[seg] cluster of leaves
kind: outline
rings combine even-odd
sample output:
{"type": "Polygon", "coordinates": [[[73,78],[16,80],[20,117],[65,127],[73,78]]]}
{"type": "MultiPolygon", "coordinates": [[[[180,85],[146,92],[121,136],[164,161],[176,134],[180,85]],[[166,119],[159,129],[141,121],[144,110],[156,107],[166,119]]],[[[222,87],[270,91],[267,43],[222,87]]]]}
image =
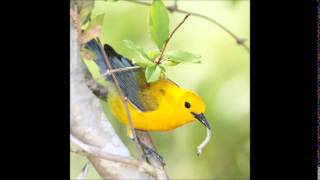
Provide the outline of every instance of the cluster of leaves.
{"type": "Polygon", "coordinates": [[[152,82],[157,81],[160,77],[165,71],[165,66],[174,66],[178,64],[186,62],[199,63],[200,61],[200,56],[193,54],[189,52],[178,50],[169,51],[164,53],[166,47],[165,45],[169,39],[169,17],[168,12],[165,6],[161,0],[153,0],[152,5],[150,8],[148,21],[149,27],[149,35],[151,39],[157,48],[156,50],[151,50],[146,52],[143,48],[137,45],[129,40],[124,40],[125,45],[130,49],[136,52],[140,57],[136,59],[133,59],[133,63],[145,69],[145,75],[147,82],[152,82]]]}
{"type": "MultiPolygon", "coordinates": [[[[173,66],[177,65],[181,63],[189,62],[194,63],[200,63],[200,56],[193,54],[189,52],[178,50],[174,50],[165,52],[166,46],[170,38],[169,29],[169,15],[167,10],[165,6],[161,0],[153,0],[152,4],[150,7],[148,20],[149,28],[149,36],[150,38],[157,48],[158,49],[147,51],[133,42],[129,40],[123,40],[126,46],[133,51],[138,54],[138,58],[132,59],[133,63],[138,66],[145,69],[145,75],[147,82],[152,82],[157,81],[163,74],[164,76],[166,66],[173,66]]],[[[88,20],[82,27],[85,31],[83,33],[81,41],[83,45],[84,44],[94,38],[99,37],[102,27],[104,17],[104,13],[95,16],[94,18],[88,20]]],[[[96,81],[102,85],[106,85],[106,82],[100,76],[98,68],[96,64],[92,61],[85,61],[92,59],[94,55],[86,50],[83,50],[82,54],[82,58],[96,81]]]]}

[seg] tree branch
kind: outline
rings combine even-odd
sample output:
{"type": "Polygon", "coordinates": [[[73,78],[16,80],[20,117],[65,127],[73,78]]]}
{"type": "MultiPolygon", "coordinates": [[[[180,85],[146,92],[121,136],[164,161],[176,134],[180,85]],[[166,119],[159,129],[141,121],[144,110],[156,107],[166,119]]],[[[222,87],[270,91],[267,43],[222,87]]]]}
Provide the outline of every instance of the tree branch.
{"type": "MultiPolygon", "coordinates": [[[[101,117],[101,110],[97,108],[98,101],[86,86],[84,80],[85,74],[89,72],[81,62],[80,57],[80,35],[77,29],[79,22],[73,20],[80,16],[72,16],[73,18],[70,24],[70,66],[71,104],[71,110],[70,115],[74,116],[70,118],[71,122],[71,133],[82,141],[87,144],[91,144],[97,147],[102,148],[111,144],[111,148],[107,149],[113,153],[119,153],[125,156],[130,156],[128,151],[114,131],[104,115],[100,118],[104,119],[100,123],[106,122],[109,126],[107,131],[101,131],[102,125],[93,120],[100,119],[96,117],[98,113],[101,117]],[[120,143],[120,147],[114,147],[112,143],[115,139],[120,143]],[[95,105],[92,106],[91,101],[95,101],[95,105]],[[80,91],[87,91],[85,92],[78,92],[80,91]],[[110,133],[112,134],[110,138],[110,133]]],[[[95,168],[101,177],[105,178],[120,179],[126,179],[130,178],[139,179],[150,179],[151,177],[144,172],[137,171],[135,167],[127,167],[116,165],[116,166],[109,162],[107,163],[99,157],[89,156],[88,158],[95,168]],[[120,174],[119,172],[125,172],[120,174]]],[[[148,160],[155,169],[158,179],[168,179],[161,163],[153,156],[147,156],[148,160]]],[[[151,138],[147,132],[140,132],[138,136],[134,139],[139,140],[149,147],[155,150],[151,138]]],[[[111,74],[113,77],[115,84],[119,87],[117,80],[114,75],[110,64],[103,48],[100,46],[111,74]]],[[[121,95],[121,91],[119,91],[125,106],[125,97],[121,95]]],[[[127,111],[129,121],[131,121],[130,112],[127,111]]],[[[131,124],[131,129],[133,127],[132,122],[131,124]]],[[[133,134],[136,131],[133,129],[133,134]]],[[[73,1],[77,3],[77,0],[73,1]]]]}
{"type": "MultiPolygon", "coordinates": [[[[243,47],[249,53],[250,53],[250,49],[249,48],[245,43],[245,39],[241,38],[240,38],[233,33],[233,32],[223,25],[217,21],[212,18],[209,17],[201,14],[184,10],[179,9],[176,3],[172,6],[167,6],[166,8],[171,12],[175,12],[185,14],[189,14],[193,16],[202,18],[211,22],[216,25],[222,29],[227,33],[233,38],[235,39],[237,44],[243,47]]],[[[151,3],[141,2],[142,1],[128,0],[123,0],[125,1],[138,4],[147,6],[151,6],[151,3]]]]}
{"type": "MultiPolygon", "coordinates": [[[[87,87],[85,81],[85,76],[88,71],[80,58],[80,48],[79,33],[76,26],[72,23],[70,23],[70,133],[78,139],[85,143],[102,149],[106,152],[119,155],[123,157],[131,157],[130,153],[117,135],[106,117],[99,106],[99,101],[87,87]]],[[[100,176],[104,179],[126,179],[130,178],[137,179],[154,179],[147,172],[139,170],[137,167],[130,164],[125,164],[107,160],[92,156],[88,156],[88,159],[92,164],[100,176]]],[[[70,9],[71,13],[74,10],[70,9]]]]}
{"type": "Polygon", "coordinates": [[[78,154],[88,156],[86,157],[93,156],[98,157],[107,160],[121,163],[128,164],[135,166],[151,175],[151,176],[156,177],[156,174],[154,168],[147,163],[145,162],[136,160],[128,157],[124,157],[119,155],[113,154],[108,153],[110,152],[106,152],[102,149],[83,143],[83,142],[72,135],[70,133],[70,139],[73,143],[77,145],[82,149],[85,151],[73,151],[78,154]]]}

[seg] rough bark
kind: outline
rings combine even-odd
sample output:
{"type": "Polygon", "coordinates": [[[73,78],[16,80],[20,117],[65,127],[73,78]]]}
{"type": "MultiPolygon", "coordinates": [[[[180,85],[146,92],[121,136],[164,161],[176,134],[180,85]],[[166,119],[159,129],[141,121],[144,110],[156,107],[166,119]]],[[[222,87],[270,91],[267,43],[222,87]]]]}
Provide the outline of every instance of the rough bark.
{"type": "MultiPolygon", "coordinates": [[[[106,152],[106,156],[111,154],[118,155],[123,157],[132,158],[129,151],[117,135],[108,120],[103,113],[100,106],[99,101],[93,94],[86,85],[85,80],[86,73],[88,73],[85,66],[80,59],[79,32],[80,34],[79,24],[84,21],[89,14],[93,6],[93,0],[88,0],[84,1],[78,0],[71,0],[71,10],[70,14],[75,15],[78,21],[74,21],[74,17],[71,18],[70,29],[70,110],[70,130],[72,135],[84,143],[101,149],[106,152]]],[[[97,156],[90,156],[89,154],[88,159],[92,163],[96,170],[103,179],[154,179],[154,174],[149,174],[143,170],[143,168],[129,164],[107,160],[97,156]]],[[[156,158],[157,157],[151,155],[147,157],[155,172],[157,179],[168,179],[163,166],[156,158]]],[[[138,131],[138,139],[150,148],[154,149],[151,138],[147,132],[138,131]]]]}
{"type": "MultiPolygon", "coordinates": [[[[85,83],[85,79],[84,77],[86,72],[85,65],[81,62],[78,36],[76,28],[70,22],[70,129],[71,133],[80,140],[85,143],[102,149],[110,154],[115,154],[130,158],[132,158],[128,150],[117,135],[112,127],[112,126],[101,110],[100,105],[98,100],[88,88],[85,83]]],[[[102,159],[92,156],[88,156],[89,161],[92,163],[96,170],[103,179],[153,179],[150,175],[131,165],[102,159]]]]}

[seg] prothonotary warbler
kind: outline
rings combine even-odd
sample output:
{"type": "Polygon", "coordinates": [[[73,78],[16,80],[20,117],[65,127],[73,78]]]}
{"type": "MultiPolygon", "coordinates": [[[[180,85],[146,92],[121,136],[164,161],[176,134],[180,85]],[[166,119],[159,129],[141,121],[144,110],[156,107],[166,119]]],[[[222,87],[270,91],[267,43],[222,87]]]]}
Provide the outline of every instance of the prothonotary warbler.
{"type": "MultiPolygon", "coordinates": [[[[169,79],[164,77],[157,81],[152,83],[147,83],[145,78],[143,69],[139,68],[115,73],[118,82],[123,95],[127,97],[129,101],[128,106],[133,123],[135,129],[149,131],[166,131],[174,129],[188,123],[198,120],[209,129],[211,129],[209,122],[206,119],[204,115],[205,105],[201,98],[194,92],[181,87],[169,79]]],[[[112,113],[119,121],[128,126],[128,119],[125,108],[123,104],[120,96],[113,85],[108,91],[106,100],[112,113]]],[[[107,56],[113,69],[130,67],[135,65],[128,59],[119,54],[109,45],[105,44],[104,49],[107,56]]],[[[107,72],[108,68],[103,55],[99,47],[98,41],[94,39],[88,42],[85,46],[86,48],[95,53],[95,61],[99,66],[101,75],[102,74],[107,72]]],[[[107,79],[112,84],[114,83],[112,77],[108,76],[107,79]]]]}

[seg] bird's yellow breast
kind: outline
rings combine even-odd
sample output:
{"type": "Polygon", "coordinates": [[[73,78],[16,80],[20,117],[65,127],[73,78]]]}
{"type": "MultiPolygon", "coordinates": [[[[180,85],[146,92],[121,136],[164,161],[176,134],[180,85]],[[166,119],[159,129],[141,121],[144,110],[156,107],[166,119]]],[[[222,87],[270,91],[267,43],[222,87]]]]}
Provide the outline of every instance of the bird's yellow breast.
{"type": "MultiPolygon", "coordinates": [[[[133,123],[136,129],[151,131],[165,131],[173,129],[183,125],[193,120],[190,115],[186,115],[177,107],[182,103],[178,100],[186,91],[175,84],[169,80],[163,79],[151,84],[149,88],[145,89],[143,93],[147,95],[145,98],[152,97],[153,100],[156,101],[157,107],[153,110],[143,112],[138,108],[129,102],[128,106],[133,123]]],[[[128,117],[119,94],[114,92],[108,95],[108,104],[111,110],[111,113],[121,122],[128,125],[128,117]]],[[[141,99],[141,101],[149,101],[146,99],[141,99]]]]}

